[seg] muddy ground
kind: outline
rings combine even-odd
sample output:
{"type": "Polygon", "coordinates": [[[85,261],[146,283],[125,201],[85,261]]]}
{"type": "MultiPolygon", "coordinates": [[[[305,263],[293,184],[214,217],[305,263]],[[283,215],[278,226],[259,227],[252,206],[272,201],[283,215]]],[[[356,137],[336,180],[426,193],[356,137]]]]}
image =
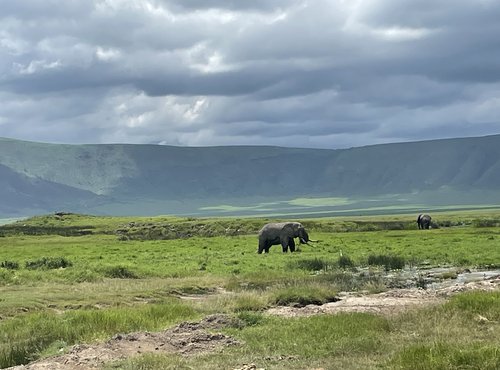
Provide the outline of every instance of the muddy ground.
{"type": "MultiPolygon", "coordinates": [[[[175,353],[187,356],[197,355],[210,352],[221,351],[228,346],[245,345],[235,339],[218,332],[222,328],[237,324],[233,319],[225,315],[211,315],[198,322],[186,322],[169,329],[158,332],[140,332],[124,334],[118,334],[104,343],[88,345],[84,344],[75,345],[67,353],[28,364],[9,368],[17,370],[82,370],[99,369],[105,364],[139,355],[145,353],[175,353]]],[[[487,291],[500,290],[500,275],[480,281],[454,284],[435,289],[396,289],[377,294],[368,294],[347,292],[339,295],[339,300],[318,306],[314,305],[308,305],[304,307],[276,307],[268,310],[266,314],[294,317],[322,314],[334,314],[340,312],[366,312],[385,315],[395,314],[412,308],[441,303],[451,296],[458,293],[471,290],[482,290],[487,291]]],[[[254,365],[242,365],[241,369],[254,369],[254,365]]]]}

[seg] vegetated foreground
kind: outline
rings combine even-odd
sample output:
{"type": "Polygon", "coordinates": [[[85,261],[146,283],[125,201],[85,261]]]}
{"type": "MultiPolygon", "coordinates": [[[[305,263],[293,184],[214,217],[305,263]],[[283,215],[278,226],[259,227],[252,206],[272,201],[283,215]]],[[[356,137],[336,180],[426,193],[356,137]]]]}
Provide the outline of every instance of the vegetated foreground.
{"type": "Polygon", "coordinates": [[[269,254],[258,255],[256,232],[267,220],[246,219],[110,218],[65,214],[42,216],[0,227],[0,368],[28,364],[16,368],[37,369],[140,369],[201,368],[207,369],[402,368],[428,369],[449,368],[495,369],[500,367],[500,249],[500,211],[433,214],[437,229],[417,230],[414,215],[300,220],[314,239],[321,239],[312,246],[301,246],[298,253],[283,254],[279,246],[272,247],[269,254]]]}

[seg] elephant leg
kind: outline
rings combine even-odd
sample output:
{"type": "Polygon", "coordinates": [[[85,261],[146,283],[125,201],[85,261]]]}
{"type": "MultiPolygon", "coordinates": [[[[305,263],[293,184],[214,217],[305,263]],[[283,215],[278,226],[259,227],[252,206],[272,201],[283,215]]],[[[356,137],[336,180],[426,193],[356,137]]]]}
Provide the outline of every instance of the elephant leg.
{"type": "Polygon", "coordinates": [[[283,253],[287,253],[288,251],[288,238],[285,238],[281,240],[282,249],[283,253]]]}
{"type": "Polygon", "coordinates": [[[290,238],[289,240],[289,244],[290,252],[295,252],[295,242],[293,238],[290,238]]]}
{"type": "Polygon", "coordinates": [[[270,245],[269,245],[270,243],[266,240],[261,240],[263,241],[259,241],[258,254],[260,254],[264,252],[268,253],[270,245]]]}
{"type": "Polygon", "coordinates": [[[261,253],[265,250],[265,246],[264,243],[260,242],[259,243],[258,250],[258,254],[263,254],[261,253]]]}

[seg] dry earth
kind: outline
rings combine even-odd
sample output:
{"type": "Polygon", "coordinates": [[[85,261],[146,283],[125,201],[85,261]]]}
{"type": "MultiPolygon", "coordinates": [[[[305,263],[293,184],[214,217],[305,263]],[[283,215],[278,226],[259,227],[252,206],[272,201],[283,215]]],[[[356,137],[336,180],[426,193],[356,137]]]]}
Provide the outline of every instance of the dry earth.
{"type": "MultiPolygon", "coordinates": [[[[170,329],[159,332],[141,332],[125,334],[117,334],[111,339],[103,343],[91,345],[75,345],[65,354],[34,362],[30,364],[13,367],[8,369],[15,370],[85,370],[98,369],[107,363],[132,357],[145,353],[175,353],[187,356],[222,350],[225,346],[240,345],[238,341],[224,334],[212,332],[233,324],[232,319],[225,315],[210,315],[198,323],[185,322],[170,329]]],[[[436,304],[444,301],[453,294],[471,290],[480,290],[489,291],[500,290],[500,277],[498,276],[487,280],[462,284],[458,284],[434,290],[412,289],[397,289],[377,294],[344,293],[339,296],[340,300],[319,306],[311,305],[303,307],[278,307],[269,309],[266,314],[290,317],[306,316],[318,314],[334,314],[340,312],[367,312],[377,314],[394,314],[404,310],[426,305],[436,304]]],[[[255,369],[255,364],[247,364],[239,369],[255,369]]]]}

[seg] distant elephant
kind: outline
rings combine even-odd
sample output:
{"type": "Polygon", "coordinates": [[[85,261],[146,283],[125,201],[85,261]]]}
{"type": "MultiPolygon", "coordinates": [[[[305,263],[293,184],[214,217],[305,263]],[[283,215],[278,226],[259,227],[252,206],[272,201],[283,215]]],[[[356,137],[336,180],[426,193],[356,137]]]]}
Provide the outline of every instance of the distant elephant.
{"type": "Polygon", "coordinates": [[[307,244],[310,240],[307,232],[301,223],[297,222],[283,222],[279,223],[269,223],[263,226],[263,227],[259,232],[259,240],[258,253],[260,254],[263,252],[268,253],[271,246],[281,244],[283,253],[287,253],[289,247],[291,253],[295,251],[295,243],[294,238],[298,237],[301,244],[307,244]]]}
{"type": "Polygon", "coordinates": [[[431,224],[431,216],[427,214],[420,214],[417,219],[418,228],[421,229],[429,229],[429,228],[431,224]]]}

